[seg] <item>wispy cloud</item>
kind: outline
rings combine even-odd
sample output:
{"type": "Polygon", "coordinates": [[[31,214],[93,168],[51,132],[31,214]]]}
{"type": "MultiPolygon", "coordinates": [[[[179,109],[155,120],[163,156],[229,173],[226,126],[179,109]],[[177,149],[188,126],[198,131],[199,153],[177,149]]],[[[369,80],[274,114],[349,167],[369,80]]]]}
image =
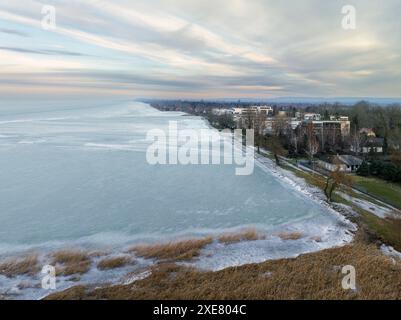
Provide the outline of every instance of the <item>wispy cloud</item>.
{"type": "Polygon", "coordinates": [[[46,93],[46,84],[54,91],[91,91],[108,89],[113,92],[145,96],[220,97],[267,96],[361,96],[365,95],[398,96],[401,85],[401,23],[396,13],[400,12],[401,4],[396,0],[389,0],[385,2],[354,0],[357,11],[357,30],[347,31],[341,28],[343,2],[336,0],[323,3],[317,0],[284,1],[260,0],[251,1],[159,0],[148,1],[60,0],[47,1],[21,0],[0,4],[0,15],[2,40],[0,48],[0,91],[4,90],[8,78],[7,93],[13,88],[18,96],[21,89],[46,93]],[[42,7],[46,4],[54,5],[57,10],[57,29],[45,31],[41,27],[42,7]]]}
{"type": "Polygon", "coordinates": [[[15,52],[21,53],[32,54],[54,55],[78,56],[83,56],[86,55],[81,53],[75,52],[73,52],[62,50],[49,49],[43,50],[35,50],[22,48],[10,47],[4,47],[0,46],[0,50],[15,52]]]}
{"type": "Polygon", "coordinates": [[[30,36],[26,33],[16,30],[10,29],[6,29],[0,28],[0,33],[2,33],[10,35],[14,35],[22,37],[28,37],[30,36]]]}

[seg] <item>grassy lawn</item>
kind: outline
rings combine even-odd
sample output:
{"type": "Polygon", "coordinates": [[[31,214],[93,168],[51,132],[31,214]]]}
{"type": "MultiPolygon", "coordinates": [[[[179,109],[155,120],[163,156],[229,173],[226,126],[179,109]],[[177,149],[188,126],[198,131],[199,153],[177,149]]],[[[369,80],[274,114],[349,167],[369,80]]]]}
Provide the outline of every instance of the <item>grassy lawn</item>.
{"type": "MultiPolygon", "coordinates": [[[[388,218],[382,219],[369,212],[362,209],[338,195],[339,194],[333,194],[333,202],[342,203],[351,207],[353,210],[359,214],[359,222],[363,224],[367,229],[371,237],[378,239],[387,244],[392,246],[401,252],[401,220],[388,218]]],[[[398,201],[398,208],[401,204],[401,189],[399,186],[375,179],[356,177],[355,182],[360,188],[362,183],[368,186],[370,189],[366,191],[375,195],[380,198],[389,202],[391,198],[394,207],[398,201]]],[[[325,178],[321,176],[308,173],[303,171],[297,170],[283,163],[281,165],[284,169],[292,171],[295,175],[303,179],[310,185],[323,189],[325,184],[325,178]]],[[[362,199],[376,203],[375,201],[361,194],[357,194],[351,190],[341,190],[356,198],[362,199]]]]}
{"type": "MultiPolygon", "coordinates": [[[[401,210],[401,186],[399,185],[390,183],[380,179],[355,176],[353,179],[353,185],[365,192],[374,196],[380,200],[393,206],[401,210]]],[[[297,176],[304,179],[309,184],[318,187],[323,190],[326,182],[325,178],[317,174],[311,174],[304,171],[296,170],[282,162],[280,167],[293,172],[297,176]]],[[[363,194],[355,192],[351,190],[347,190],[347,193],[353,197],[368,201],[378,205],[383,206],[383,204],[378,201],[363,194]]]]}
{"type": "Polygon", "coordinates": [[[305,180],[307,183],[311,185],[319,188],[323,190],[325,186],[326,180],[325,182],[325,178],[318,174],[313,174],[300,170],[298,170],[292,167],[285,164],[286,163],[281,162],[280,167],[281,167],[286,170],[293,172],[296,176],[301,178],[305,180]]]}
{"type": "Polygon", "coordinates": [[[396,250],[401,251],[401,220],[398,219],[388,218],[383,219],[371,214],[368,212],[361,209],[360,208],[359,213],[363,222],[369,231],[371,235],[388,245],[393,246],[396,250]]]}
{"type": "Polygon", "coordinates": [[[357,176],[355,178],[355,186],[368,193],[390,204],[399,209],[401,209],[401,186],[396,184],[390,183],[383,180],[378,179],[369,177],[370,178],[357,176]]]}

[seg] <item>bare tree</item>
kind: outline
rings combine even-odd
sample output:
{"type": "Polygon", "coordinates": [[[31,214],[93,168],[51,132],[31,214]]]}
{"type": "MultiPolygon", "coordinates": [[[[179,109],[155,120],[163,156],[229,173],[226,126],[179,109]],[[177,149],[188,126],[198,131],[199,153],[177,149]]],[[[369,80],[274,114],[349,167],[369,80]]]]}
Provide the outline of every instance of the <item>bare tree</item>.
{"type": "Polygon", "coordinates": [[[306,145],[306,152],[309,157],[310,162],[313,166],[313,161],[314,157],[317,153],[319,150],[319,143],[314,132],[313,123],[311,122],[307,124],[306,131],[306,136],[307,140],[306,145]]]}
{"type": "Polygon", "coordinates": [[[297,154],[298,154],[299,150],[299,143],[300,139],[299,138],[299,134],[297,130],[290,130],[290,144],[293,148],[294,153],[297,154]]]}
{"type": "Polygon", "coordinates": [[[247,110],[246,117],[246,125],[247,129],[252,129],[254,125],[254,119],[250,110],[247,110]]]}
{"type": "Polygon", "coordinates": [[[397,166],[401,166],[401,151],[399,150],[395,151],[394,151],[390,157],[392,163],[396,165],[397,166]]]}
{"type": "Polygon", "coordinates": [[[343,172],[339,163],[337,163],[337,167],[335,171],[331,172],[331,174],[327,177],[325,186],[324,191],[325,194],[328,202],[332,202],[332,196],[336,188],[340,187],[344,187],[348,188],[352,187],[353,183],[353,181],[352,177],[343,172]]]}
{"type": "Polygon", "coordinates": [[[360,152],[363,138],[363,134],[362,136],[355,128],[355,131],[353,135],[352,133],[351,140],[352,151],[356,153],[357,156],[360,152]]]}
{"type": "Polygon", "coordinates": [[[273,119],[272,126],[272,133],[277,136],[285,136],[291,128],[290,122],[289,118],[281,116],[277,116],[273,119]]]}
{"type": "Polygon", "coordinates": [[[255,114],[254,121],[255,140],[257,148],[257,152],[260,153],[260,147],[263,142],[263,137],[265,133],[266,125],[266,120],[267,116],[265,112],[260,112],[260,111],[255,114]]]}
{"type": "Polygon", "coordinates": [[[273,154],[277,165],[280,165],[280,156],[286,155],[285,154],[286,151],[282,145],[280,140],[279,137],[275,136],[270,136],[265,138],[265,142],[267,147],[273,154]]]}

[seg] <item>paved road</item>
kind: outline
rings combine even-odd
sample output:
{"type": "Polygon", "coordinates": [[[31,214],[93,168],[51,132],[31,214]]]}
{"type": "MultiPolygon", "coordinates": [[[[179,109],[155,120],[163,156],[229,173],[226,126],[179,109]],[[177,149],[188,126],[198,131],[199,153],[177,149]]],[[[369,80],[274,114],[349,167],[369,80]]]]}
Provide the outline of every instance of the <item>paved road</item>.
{"type": "MultiPolygon", "coordinates": [[[[297,169],[308,173],[312,173],[323,177],[327,177],[327,175],[319,171],[314,170],[307,165],[308,161],[298,161],[297,165],[292,164],[289,160],[290,159],[280,156],[280,160],[284,162],[287,165],[295,169],[297,169]]],[[[362,194],[379,204],[401,214],[401,211],[397,208],[377,197],[357,187],[353,186],[352,189],[354,192],[362,194]]],[[[261,149],[261,151],[271,155],[271,152],[265,149],[261,149]]]]}

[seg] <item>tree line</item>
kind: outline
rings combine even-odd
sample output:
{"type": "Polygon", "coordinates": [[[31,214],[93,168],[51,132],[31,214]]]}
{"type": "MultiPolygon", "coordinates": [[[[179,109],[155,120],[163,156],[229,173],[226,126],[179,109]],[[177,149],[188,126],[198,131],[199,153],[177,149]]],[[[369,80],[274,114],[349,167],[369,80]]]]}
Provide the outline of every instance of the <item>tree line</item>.
{"type": "Polygon", "coordinates": [[[364,161],[360,167],[357,172],[358,175],[366,177],[372,176],[380,178],[384,180],[392,182],[401,183],[401,165],[397,165],[396,163],[391,162],[387,162],[379,160],[374,160],[370,162],[364,161]]]}

